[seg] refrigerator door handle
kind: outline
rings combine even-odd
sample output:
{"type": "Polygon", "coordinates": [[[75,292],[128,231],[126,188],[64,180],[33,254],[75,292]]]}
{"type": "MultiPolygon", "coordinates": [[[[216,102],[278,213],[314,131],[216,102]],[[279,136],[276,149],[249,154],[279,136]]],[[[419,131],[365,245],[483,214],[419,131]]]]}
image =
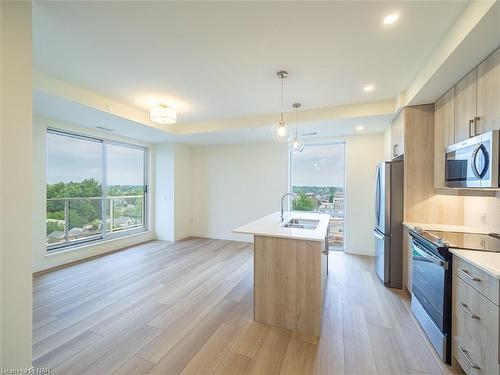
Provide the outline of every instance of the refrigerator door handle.
{"type": "Polygon", "coordinates": [[[376,188],[375,193],[376,191],[375,204],[375,209],[376,227],[378,227],[380,223],[380,189],[380,166],[377,166],[376,179],[376,188]]]}
{"type": "Polygon", "coordinates": [[[384,238],[384,235],[379,232],[375,229],[374,231],[373,229],[373,233],[375,237],[381,240],[385,239],[384,238]]]}

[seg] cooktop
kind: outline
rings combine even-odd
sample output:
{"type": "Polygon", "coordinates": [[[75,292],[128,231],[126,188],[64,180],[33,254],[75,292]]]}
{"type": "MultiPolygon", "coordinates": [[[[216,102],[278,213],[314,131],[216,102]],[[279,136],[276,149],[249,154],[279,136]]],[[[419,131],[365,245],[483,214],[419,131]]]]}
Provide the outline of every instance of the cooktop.
{"type": "Polygon", "coordinates": [[[429,241],[439,246],[446,246],[450,248],[468,249],[473,250],[496,252],[500,252],[500,234],[493,233],[487,234],[465,233],[459,232],[431,231],[421,230],[416,232],[429,241]]]}

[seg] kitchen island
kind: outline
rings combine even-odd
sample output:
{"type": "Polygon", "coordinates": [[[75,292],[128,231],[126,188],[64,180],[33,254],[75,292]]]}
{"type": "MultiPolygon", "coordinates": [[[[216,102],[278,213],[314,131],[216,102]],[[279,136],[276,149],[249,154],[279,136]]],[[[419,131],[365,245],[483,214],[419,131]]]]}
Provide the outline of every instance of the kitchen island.
{"type": "Polygon", "coordinates": [[[281,213],[277,212],[232,230],[236,233],[254,234],[254,320],[259,322],[292,330],[314,337],[320,337],[322,309],[323,305],[323,295],[328,269],[328,231],[330,216],[326,214],[292,212],[285,212],[281,221],[281,213]]]}

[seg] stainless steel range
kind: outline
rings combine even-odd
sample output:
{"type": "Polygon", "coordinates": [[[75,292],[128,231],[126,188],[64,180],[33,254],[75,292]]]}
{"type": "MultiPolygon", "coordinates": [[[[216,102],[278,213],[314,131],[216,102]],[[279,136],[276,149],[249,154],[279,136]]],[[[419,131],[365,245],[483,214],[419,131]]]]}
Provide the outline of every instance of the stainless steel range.
{"type": "Polygon", "coordinates": [[[443,361],[450,363],[451,359],[451,306],[452,284],[452,256],[449,249],[456,248],[483,251],[493,251],[500,252],[500,236],[496,234],[479,234],[433,231],[424,231],[417,229],[410,230],[412,251],[412,295],[411,308],[413,313],[426,333],[437,352],[443,361]]]}

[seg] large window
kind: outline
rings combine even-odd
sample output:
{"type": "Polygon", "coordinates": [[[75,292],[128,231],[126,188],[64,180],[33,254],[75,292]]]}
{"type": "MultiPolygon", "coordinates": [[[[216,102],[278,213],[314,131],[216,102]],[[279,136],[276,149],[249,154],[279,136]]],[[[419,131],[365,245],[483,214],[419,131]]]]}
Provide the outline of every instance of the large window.
{"type": "Polygon", "coordinates": [[[344,242],[344,226],[345,174],[345,143],[315,144],[308,144],[301,153],[290,153],[290,191],[296,195],[292,201],[292,211],[306,211],[331,214],[330,222],[329,243],[331,250],[343,250],[344,242]]]}
{"type": "Polygon", "coordinates": [[[146,195],[147,191],[146,176],[147,150],[143,147],[125,144],[52,130],[48,130],[47,138],[47,247],[49,251],[72,245],[90,241],[96,241],[144,231],[146,227],[146,195]]]}

